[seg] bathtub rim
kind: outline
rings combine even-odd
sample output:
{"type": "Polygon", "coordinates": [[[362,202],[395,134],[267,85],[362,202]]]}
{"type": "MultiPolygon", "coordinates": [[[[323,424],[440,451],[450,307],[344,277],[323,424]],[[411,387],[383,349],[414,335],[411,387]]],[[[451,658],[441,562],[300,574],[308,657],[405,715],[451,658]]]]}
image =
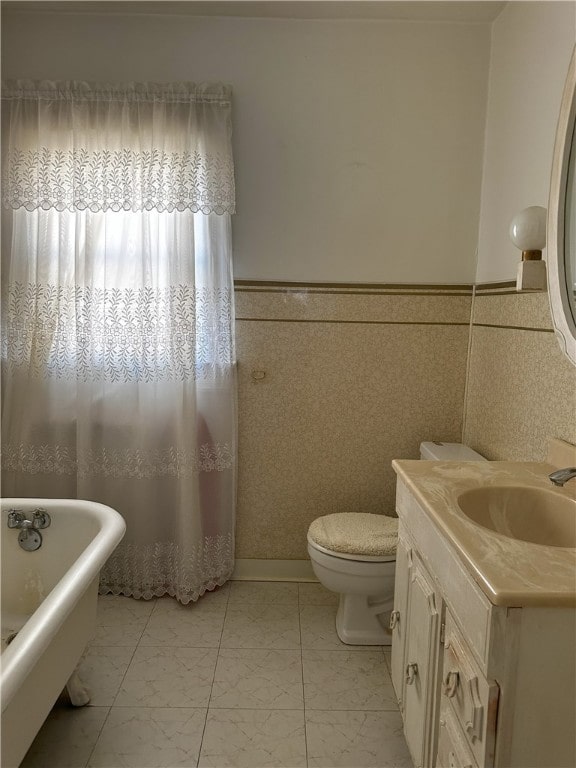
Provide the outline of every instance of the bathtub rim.
{"type": "MultiPolygon", "coordinates": [[[[84,512],[97,521],[100,527],[99,531],[88,545],[79,552],[76,559],[25,624],[25,631],[20,632],[1,655],[1,712],[6,709],[26,677],[46,649],[78,601],[96,577],[107,559],[124,536],[126,525],[121,515],[109,506],[92,501],[69,499],[23,498],[0,498],[0,505],[2,513],[9,507],[44,507],[52,515],[59,508],[84,512]]],[[[7,535],[3,527],[1,535],[7,535]]]]}

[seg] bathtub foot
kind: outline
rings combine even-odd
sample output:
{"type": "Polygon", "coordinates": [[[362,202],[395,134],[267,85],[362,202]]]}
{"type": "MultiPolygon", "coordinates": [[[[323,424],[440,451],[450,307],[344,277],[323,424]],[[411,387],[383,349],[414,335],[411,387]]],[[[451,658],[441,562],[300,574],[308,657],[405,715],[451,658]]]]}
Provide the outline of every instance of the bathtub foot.
{"type": "Polygon", "coordinates": [[[90,701],[90,695],[75,671],[70,677],[66,685],[66,689],[72,705],[76,707],[86,706],[90,701]]]}

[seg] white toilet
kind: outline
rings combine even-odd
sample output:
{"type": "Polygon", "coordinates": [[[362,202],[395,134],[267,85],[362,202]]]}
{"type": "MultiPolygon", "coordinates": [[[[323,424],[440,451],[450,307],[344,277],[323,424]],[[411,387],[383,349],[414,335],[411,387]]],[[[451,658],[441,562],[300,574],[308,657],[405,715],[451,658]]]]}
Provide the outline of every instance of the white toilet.
{"type": "MultiPolygon", "coordinates": [[[[393,606],[396,544],[398,532],[398,519],[384,515],[363,513],[337,513],[317,518],[310,526],[308,533],[308,550],[314,572],[321,583],[328,589],[339,594],[340,598],[336,619],[337,634],[344,643],[355,645],[390,645],[391,634],[388,628],[388,619],[393,606]]],[[[424,442],[420,446],[420,459],[429,460],[485,461],[484,457],[466,446],[456,443],[424,442]]]]}

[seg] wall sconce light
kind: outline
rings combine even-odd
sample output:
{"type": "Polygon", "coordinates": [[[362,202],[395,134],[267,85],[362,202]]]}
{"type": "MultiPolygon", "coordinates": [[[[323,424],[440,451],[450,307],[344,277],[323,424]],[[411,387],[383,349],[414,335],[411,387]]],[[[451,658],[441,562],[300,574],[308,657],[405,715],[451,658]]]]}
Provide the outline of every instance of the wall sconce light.
{"type": "Polygon", "coordinates": [[[540,206],[531,206],[519,212],[512,220],[509,232],[512,243],[522,251],[522,260],[518,266],[516,286],[516,291],[547,291],[546,263],[542,260],[542,250],[546,244],[546,221],[547,213],[546,209],[540,206]]]}

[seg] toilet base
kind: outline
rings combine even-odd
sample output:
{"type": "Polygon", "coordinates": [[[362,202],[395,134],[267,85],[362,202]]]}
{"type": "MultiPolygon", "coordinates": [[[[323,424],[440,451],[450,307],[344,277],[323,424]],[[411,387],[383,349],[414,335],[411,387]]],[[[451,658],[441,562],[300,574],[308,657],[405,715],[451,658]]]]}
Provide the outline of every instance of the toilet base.
{"type": "Polygon", "coordinates": [[[342,642],[352,645],[392,645],[392,636],[388,626],[389,614],[393,607],[393,599],[384,599],[376,597],[367,597],[357,594],[341,594],[336,619],[336,629],[338,636],[342,642]]]}
{"type": "Polygon", "coordinates": [[[339,595],[339,605],[336,618],[336,631],[341,641],[350,645],[391,645],[391,635],[388,629],[389,615],[393,607],[394,595],[395,556],[358,560],[338,553],[323,551],[309,541],[308,547],[313,569],[321,584],[329,590],[339,595]]]}

